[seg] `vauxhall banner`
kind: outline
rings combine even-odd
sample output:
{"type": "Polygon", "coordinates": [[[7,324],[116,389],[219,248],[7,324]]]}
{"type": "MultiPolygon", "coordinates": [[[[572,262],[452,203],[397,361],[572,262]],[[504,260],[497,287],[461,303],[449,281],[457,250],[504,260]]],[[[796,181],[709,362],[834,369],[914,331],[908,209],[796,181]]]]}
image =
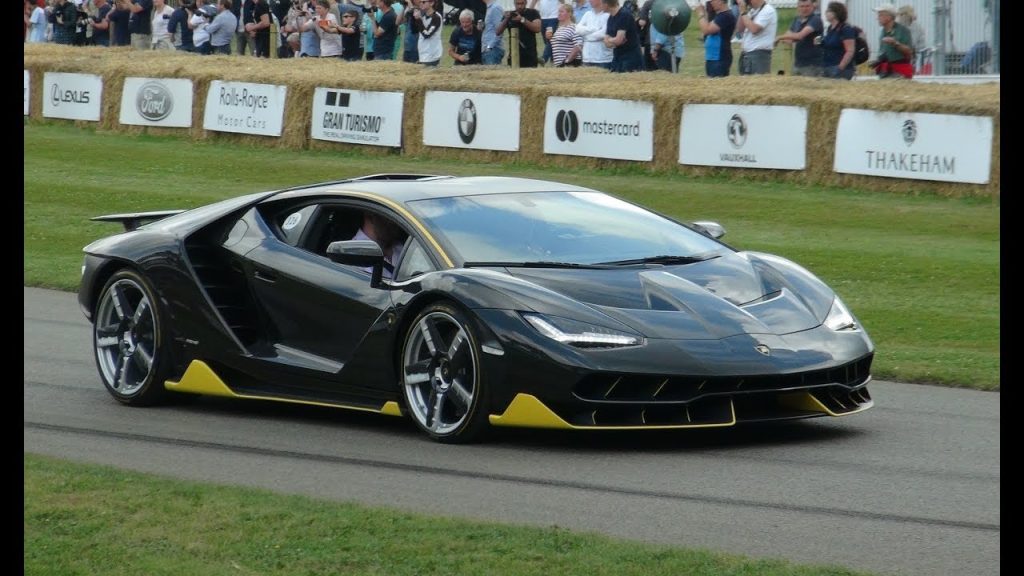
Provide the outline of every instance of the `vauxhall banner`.
{"type": "Polygon", "coordinates": [[[283,116],[287,87],[283,85],[258,84],[215,80],[211,82],[206,99],[203,128],[207,130],[269,136],[280,136],[282,131],[283,116]]]}
{"type": "Polygon", "coordinates": [[[983,184],[990,180],[993,121],[988,117],[899,112],[883,112],[855,109],[844,109],[840,116],[835,146],[834,167],[835,172],[912,179],[983,184]]]}
{"type": "Polygon", "coordinates": [[[401,147],[404,99],[404,92],[374,92],[317,87],[315,91],[312,112],[311,138],[321,140],[390,147],[401,147]]]}
{"type": "Polygon", "coordinates": [[[44,76],[43,89],[43,117],[91,121],[99,121],[102,91],[102,80],[100,76],[89,74],[45,72],[44,76]]]}
{"type": "Polygon", "coordinates": [[[687,104],[683,107],[679,144],[679,164],[695,165],[802,170],[806,168],[807,109],[803,107],[687,104]]]}
{"type": "Polygon", "coordinates": [[[130,77],[125,79],[122,94],[119,120],[121,124],[175,127],[190,127],[192,123],[193,85],[191,79],[163,79],[130,77]]]}
{"type": "Polygon", "coordinates": [[[546,107],[544,137],[544,153],[549,154],[558,154],[644,161],[653,160],[653,126],[654,108],[653,103],[636,101],[584,98],[548,97],[546,107]]]}
{"type": "Polygon", "coordinates": [[[28,70],[24,70],[24,115],[27,116],[29,115],[30,92],[30,74],[28,70]]]}
{"type": "Polygon", "coordinates": [[[520,95],[459,92],[427,91],[423,112],[423,144],[432,146],[507,151],[518,151],[520,143],[520,117],[521,99],[520,95]]]}

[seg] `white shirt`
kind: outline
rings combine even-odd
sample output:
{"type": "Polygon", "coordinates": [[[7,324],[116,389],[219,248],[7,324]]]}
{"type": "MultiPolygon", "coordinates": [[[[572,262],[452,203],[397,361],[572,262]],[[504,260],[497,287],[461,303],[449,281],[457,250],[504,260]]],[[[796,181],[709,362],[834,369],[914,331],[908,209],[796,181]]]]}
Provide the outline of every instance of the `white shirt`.
{"type": "Polygon", "coordinates": [[[162,39],[172,39],[168,31],[168,24],[169,20],[164,18],[164,15],[170,16],[175,10],[166,4],[162,11],[158,12],[154,5],[152,13],[152,43],[155,44],[162,39]]]}
{"type": "Polygon", "coordinates": [[[582,59],[584,63],[610,63],[613,59],[613,49],[605,46],[603,40],[605,38],[609,13],[604,11],[597,13],[591,11],[584,14],[580,22],[576,24],[576,33],[583,38],[584,42],[582,52],[582,59]]]}
{"type": "MultiPolygon", "coordinates": [[[[441,28],[432,31],[433,33],[428,37],[424,36],[424,32],[431,32],[430,30],[424,29],[419,35],[417,44],[418,50],[419,62],[423,63],[430,62],[439,61],[442,56],[443,15],[438,14],[441,18],[441,28]]],[[[421,13],[421,22],[429,26],[432,20],[425,13],[421,13]]],[[[406,17],[415,17],[411,14],[406,17]]]]}
{"type": "Polygon", "coordinates": [[[774,7],[766,1],[760,9],[749,9],[748,14],[755,23],[762,27],[761,31],[755,34],[746,27],[742,39],[742,52],[749,52],[755,50],[772,50],[777,30],[777,13],[774,7]]]}
{"type": "Polygon", "coordinates": [[[540,0],[536,6],[536,7],[542,19],[558,19],[558,14],[559,0],[540,0]]]}
{"type": "Polygon", "coordinates": [[[206,18],[198,13],[195,13],[190,20],[193,28],[193,44],[195,47],[199,47],[210,40],[210,36],[206,29],[209,24],[206,18]]]}

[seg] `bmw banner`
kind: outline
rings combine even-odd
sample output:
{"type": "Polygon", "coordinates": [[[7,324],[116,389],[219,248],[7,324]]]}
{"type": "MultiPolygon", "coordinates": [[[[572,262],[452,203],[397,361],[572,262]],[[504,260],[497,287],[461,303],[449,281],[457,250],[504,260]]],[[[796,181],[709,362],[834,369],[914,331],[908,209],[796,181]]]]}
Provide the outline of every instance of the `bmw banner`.
{"type": "Polygon", "coordinates": [[[653,129],[654,107],[652,102],[586,98],[548,97],[546,106],[544,136],[544,153],[643,161],[651,161],[653,157],[653,129]]]}
{"type": "Polygon", "coordinates": [[[507,151],[518,151],[520,143],[520,117],[521,99],[520,95],[460,92],[427,91],[423,112],[423,144],[431,146],[507,151]]]}
{"type": "Polygon", "coordinates": [[[119,120],[121,124],[174,127],[192,127],[193,94],[193,84],[191,79],[166,79],[130,77],[125,79],[122,94],[119,120]]]}

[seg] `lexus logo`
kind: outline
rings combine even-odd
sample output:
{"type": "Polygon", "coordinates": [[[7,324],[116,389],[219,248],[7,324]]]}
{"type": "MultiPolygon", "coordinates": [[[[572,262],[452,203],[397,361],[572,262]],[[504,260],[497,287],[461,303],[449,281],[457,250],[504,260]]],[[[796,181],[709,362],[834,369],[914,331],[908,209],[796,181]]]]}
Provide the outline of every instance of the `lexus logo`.
{"type": "Polygon", "coordinates": [[[470,144],[474,140],[477,124],[477,114],[474,103],[469,99],[464,99],[459,108],[457,124],[460,140],[466,144],[470,144]]]}
{"type": "Polygon", "coordinates": [[[754,347],[757,352],[765,356],[770,356],[772,350],[767,346],[763,344],[759,344],[754,347]]]}
{"type": "Polygon", "coordinates": [[[51,104],[56,107],[63,103],[88,104],[90,101],[90,92],[87,90],[62,90],[58,84],[54,83],[51,90],[51,104]]]}
{"type": "Polygon", "coordinates": [[[727,125],[727,136],[730,143],[733,147],[738,149],[743,147],[747,138],[747,127],[742,117],[738,114],[734,114],[730,119],[727,125]]]}
{"type": "Polygon", "coordinates": [[[556,115],[555,128],[557,138],[563,142],[567,141],[571,142],[575,142],[578,136],[579,130],[579,121],[577,115],[574,111],[568,111],[562,110],[556,115]]]}
{"type": "Polygon", "coordinates": [[[913,119],[909,119],[904,122],[902,128],[902,136],[905,143],[908,146],[912,145],[916,139],[917,135],[917,129],[916,124],[913,119]]]}
{"type": "Polygon", "coordinates": [[[144,119],[155,122],[165,119],[169,116],[173,108],[173,98],[171,92],[163,83],[151,81],[142,85],[138,91],[136,98],[136,107],[138,112],[144,119]]]}

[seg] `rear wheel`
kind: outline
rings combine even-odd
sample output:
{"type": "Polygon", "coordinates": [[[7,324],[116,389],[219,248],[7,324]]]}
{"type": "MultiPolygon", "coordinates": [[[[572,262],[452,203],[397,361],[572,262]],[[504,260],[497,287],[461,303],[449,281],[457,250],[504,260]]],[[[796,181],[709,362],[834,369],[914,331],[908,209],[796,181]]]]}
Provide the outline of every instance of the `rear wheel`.
{"type": "Polygon", "coordinates": [[[160,306],[151,287],[145,278],[133,270],[125,269],[113,274],[101,292],[94,318],[94,348],[98,371],[108,391],[121,403],[133,405],[151,405],[164,400],[168,394],[164,386],[169,361],[165,349],[160,306]]]}
{"type": "Polygon", "coordinates": [[[480,370],[478,341],[466,314],[448,303],[437,303],[424,308],[412,323],[404,339],[402,353],[401,387],[408,412],[419,427],[435,440],[448,443],[460,443],[474,441],[487,429],[486,392],[480,370]]]}

